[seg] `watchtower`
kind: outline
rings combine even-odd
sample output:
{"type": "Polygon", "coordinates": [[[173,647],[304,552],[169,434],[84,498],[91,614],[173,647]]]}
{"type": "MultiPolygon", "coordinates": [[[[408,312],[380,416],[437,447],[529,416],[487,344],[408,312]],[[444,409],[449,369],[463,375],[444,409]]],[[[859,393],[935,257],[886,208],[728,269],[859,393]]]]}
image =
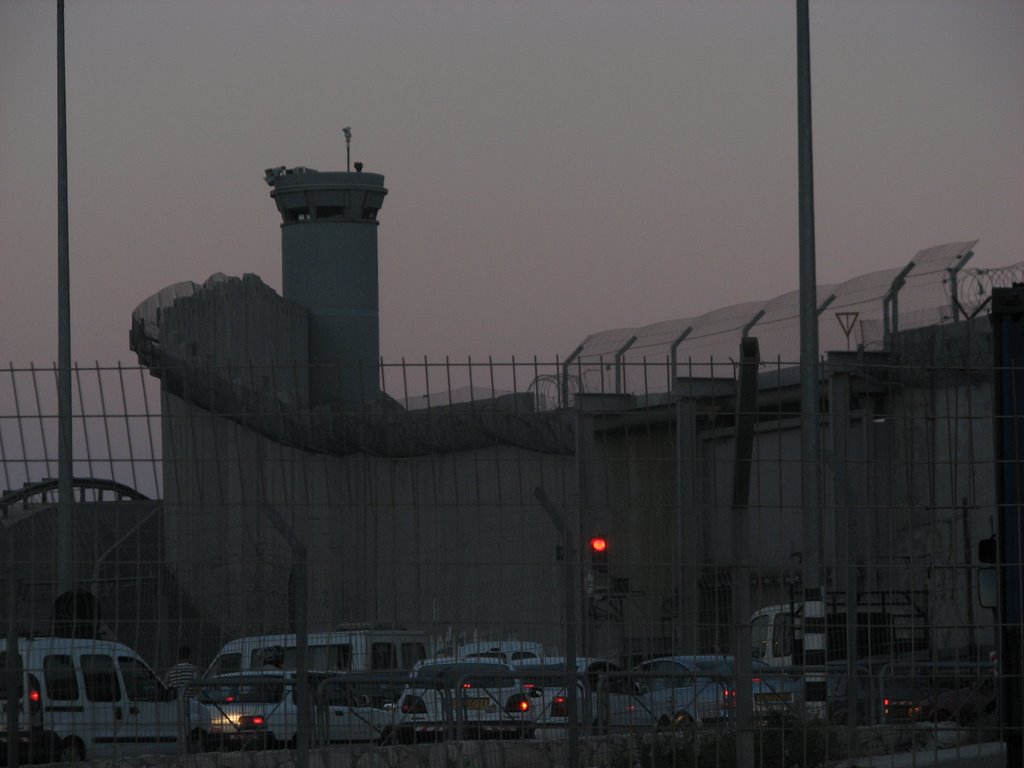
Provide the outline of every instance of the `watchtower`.
{"type": "Polygon", "coordinates": [[[265,177],[282,218],[282,296],[309,310],[310,405],[345,403],[356,406],[379,398],[379,325],[377,217],[387,193],[383,175],[362,172],[362,163],[355,163],[356,172],[321,172],[305,167],[267,169],[265,177]]]}

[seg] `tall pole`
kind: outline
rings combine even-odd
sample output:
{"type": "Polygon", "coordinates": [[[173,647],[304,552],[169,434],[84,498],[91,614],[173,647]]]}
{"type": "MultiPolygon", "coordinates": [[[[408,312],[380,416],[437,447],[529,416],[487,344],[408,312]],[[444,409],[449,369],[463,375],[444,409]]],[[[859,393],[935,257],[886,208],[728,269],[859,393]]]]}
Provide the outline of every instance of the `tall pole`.
{"type": "Polygon", "coordinates": [[[68,194],[64,36],[64,1],[58,0],[57,9],[58,39],[58,310],[58,518],[57,530],[58,593],[68,592],[73,587],[72,502],[72,463],[70,314],[68,223],[68,194]]]}
{"type": "Polygon", "coordinates": [[[733,544],[733,619],[735,639],[736,707],[736,768],[749,768],[755,764],[753,729],[752,657],[747,649],[751,649],[750,593],[749,499],[755,424],[757,409],[757,377],[760,358],[758,338],[744,337],[740,345],[740,364],[736,412],[734,472],[734,482],[732,502],[733,544]]]}
{"type": "Polygon", "coordinates": [[[818,477],[819,436],[817,418],[819,394],[818,369],[819,342],[816,297],[816,277],[811,98],[808,0],[797,0],[798,18],[798,123],[799,145],[799,285],[800,319],[801,411],[802,504],[805,541],[803,561],[809,577],[818,580],[817,572],[820,567],[817,537],[819,500],[818,477]]]}
{"type": "Polygon", "coordinates": [[[801,386],[801,480],[803,595],[802,647],[806,678],[805,696],[810,711],[824,701],[825,685],[821,677],[826,659],[821,564],[821,529],[819,475],[820,442],[818,416],[819,391],[818,364],[819,349],[814,214],[810,57],[808,0],[797,0],[799,219],[800,366],[801,386]]]}

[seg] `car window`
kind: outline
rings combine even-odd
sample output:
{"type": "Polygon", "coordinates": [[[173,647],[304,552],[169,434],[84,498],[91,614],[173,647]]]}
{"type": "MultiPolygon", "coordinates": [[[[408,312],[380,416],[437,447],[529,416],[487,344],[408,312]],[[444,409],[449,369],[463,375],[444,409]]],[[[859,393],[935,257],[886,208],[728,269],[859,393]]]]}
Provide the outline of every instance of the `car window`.
{"type": "Polygon", "coordinates": [[[647,680],[647,684],[652,691],[666,690],[688,684],[682,676],[686,674],[685,668],[675,662],[667,661],[656,661],[649,664],[647,671],[653,674],[647,680]]]}
{"type": "Polygon", "coordinates": [[[458,664],[456,665],[430,665],[422,667],[416,672],[415,679],[416,684],[422,687],[434,687],[439,685],[448,689],[453,689],[458,685],[480,688],[509,687],[514,685],[514,676],[510,673],[504,675],[505,670],[501,665],[479,664],[458,664]]]}
{"type": "Polygon", "coordinates": [[[284,684],[274,682],[258,682],[254,683],[236,682],[202,688],[200,697],[204,702],[218,704],[275,703],[281,702],[284,697],[284,684]]]}
{"type": "Polygon", "coordinates": [[[772,639],[772,652],[774,657],[788,656],[792,654],[793,642],[793,619],[791,613],[780,613],[775,616],[773,624],[772,639]]]}
{"type": "Polygon", "coordinates": [[[121,689],[116,672],[113,658],[108,655],[83,654],[80,659],[83,680],[87,700],[95,702],[108,702],[121,701],[121,689]]]}
{"type": "Polygon", "coordinates": [[[167,689],[151,670],[140,660],[133,657],[120,656],[118,661],[127,696],[131,701],[163,701],[171,698],[167,693],[167,689]]]}
{"type": "Polygon", "coordinates": [[[73,701],[79,699],[79,688],[72,657],[68,655],[59,655],[55,654],[45,656],[43,661],[44,675],[44,681],[48,697],[54,701],[73,701]]]}
{"type": "Polygon", "coordinates": [[[477,652],[466,654],[465,658],[470,659],[485,658],[494,659],[502,661],[506,661],[507,659],[505,653],[500,651],[487,651],[483,652],[477,652]]]}
{"type": "Polygon", "coordinates": [[[333,670],[341,670],[346,671],[352,669],[352,648],[351,644],[336,644],[330,646],[327,665],[326,669],[333,670]]]}
{"type": "Polygon", "coordinates": [[[751,623],[751,638],[752,656],[756,659],[761,659],[765,657],[767,651],[769,632],[769,616],[761,615],[753,619],[751,623]]]}
{"type": "Polygon", "coordinates": [[[541,687],[552,686],[564,687],[566,679],[566,668],[555,665],[521,665],[516,667],[516,673],[524,685],[541,687]]]}
{"type": "Polygon", "coordinates": [[[392,642],[376,642],[371,645],[371,668],[374,670],[393,670],[398,668],[397,657],[396,650],[392,642]]]}

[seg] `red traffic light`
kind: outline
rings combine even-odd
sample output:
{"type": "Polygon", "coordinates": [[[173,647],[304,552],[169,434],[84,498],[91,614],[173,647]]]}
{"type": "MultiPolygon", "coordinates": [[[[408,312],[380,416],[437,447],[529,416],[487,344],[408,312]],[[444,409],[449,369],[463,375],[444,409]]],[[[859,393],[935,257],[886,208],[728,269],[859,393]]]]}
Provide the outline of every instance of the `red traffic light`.
{"type": "Polygon", "coordinates": [[[601,554],[607,551],[608,544],[607,539],[601,536],[596,536],[590,539],[590,548],[593,553],[601,554]]]}

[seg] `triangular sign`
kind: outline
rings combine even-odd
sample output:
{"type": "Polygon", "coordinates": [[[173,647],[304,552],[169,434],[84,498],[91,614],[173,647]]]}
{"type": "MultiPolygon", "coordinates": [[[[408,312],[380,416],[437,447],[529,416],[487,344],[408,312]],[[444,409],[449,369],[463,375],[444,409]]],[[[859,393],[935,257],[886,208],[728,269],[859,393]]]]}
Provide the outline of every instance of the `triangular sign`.
{"type": "Polygon", "coordinates": [[[835,314],[838,321],[847,338],[849,337],[859,316],[859,312],[836,312],[835,314]]]}

